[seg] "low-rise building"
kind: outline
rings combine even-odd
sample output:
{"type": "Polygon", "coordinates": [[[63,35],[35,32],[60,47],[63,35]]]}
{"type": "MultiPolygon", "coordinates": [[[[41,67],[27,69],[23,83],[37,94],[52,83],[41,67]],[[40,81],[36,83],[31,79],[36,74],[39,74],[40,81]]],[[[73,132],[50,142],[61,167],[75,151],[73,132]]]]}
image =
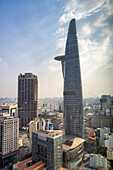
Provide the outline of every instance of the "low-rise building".
{"type": "Polygon", "coordinates": [[[107,159],[109,160],[113,160],[113,148],[109,148],[111,147],[107,148],[107,159]]]}
{"type": "Polygon", "coordinates": [[[95,154],[91,154],[90,157],[90,167],[94,168],[101,167],[105,169],[106,170],[107,170],[107,159],[104,157],[100,155],[95,154]]]}
{"type": "Polygon", "coordinates": [[[104,140],[102,141],[104,141],[103,145],[108,148],[108,147],[113,148],[113,133],[109,133],[104,135],[104,140]]]}
{"type": "Polygon", "coordinates": [[[110,128],[109,128],[103,127],[105,128],[98,128],[96,129],[96,133],[97,145],[105,145],[105,140],[104,142],[105,137],[105,133],[106,134],[110,133],[110,128]]]}
{"type": "Polygon", "coordinates": [[[23,160],[25,161],[18,162],[18,163],[13,165],[13,170],[45,170],[46,168],[46,167],[44,162],[40,161],[34,164],[32,164],[32,159],[30,156],[30,158],[23,160]]]}

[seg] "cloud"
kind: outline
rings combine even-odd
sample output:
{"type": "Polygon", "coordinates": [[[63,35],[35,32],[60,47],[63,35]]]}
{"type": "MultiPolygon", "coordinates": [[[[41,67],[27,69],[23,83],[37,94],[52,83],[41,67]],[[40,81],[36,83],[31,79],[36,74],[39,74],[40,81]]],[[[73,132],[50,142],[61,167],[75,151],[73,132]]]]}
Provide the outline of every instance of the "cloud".
{"type": "Polygon", "coordinates": [[[53,34],[60,34],[64,35],[65,31],[65,28],[61,27],[57,28],[59,29],[53,34]]]}
{"type": "Polygon", "coordinates": [[[52,66],[48,66],[48,70],[51,72],[55,72],[59,70],[59,67],[52,66]]]}
{"type": "Polygon", "coordinates": [[[2,58],[0,58],[0,63],[2,60],[2,58]]]}
{"type": "Polygon", "coordinates": [[[71,3],[69,0],[64,6],[64,13],[60,18],[58,21],[58,23],[62,23],[61,24],[68,22],[73,18],[76,18],[76,20],[81,20],[79,19],[86,18],[88,16],[90,16],[94,14],[95,13],[99,12],[101,8],[103,8],[105,4],[105,0],[99,0],[101,1],[93,0],[92,1],[92,2],[89,0],[83,1],[71,0],[71,3]]]}
{"type": "Polygon", "coordinates": [[[63,38],[59,38],[56,42],[57,55],[62,54],[64,54],[65,50],[66,38],[67,37],[63,38]]]}

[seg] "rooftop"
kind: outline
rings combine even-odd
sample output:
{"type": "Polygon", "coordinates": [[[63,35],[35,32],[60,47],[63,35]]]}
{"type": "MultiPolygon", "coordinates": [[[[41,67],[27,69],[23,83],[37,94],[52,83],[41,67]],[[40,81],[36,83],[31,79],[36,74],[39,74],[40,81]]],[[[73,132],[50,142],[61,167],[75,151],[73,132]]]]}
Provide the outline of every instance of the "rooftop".
{"type": "Polygon", "coordinates": [[[63,149],[65,150],[69,150],[74,148],[78,146],[84,142],[86,141],[82,138],[77,137],[71,138],[66,140],[66,136],[63,136],[63,149]]]}
{"type": "Polygon", "coordinates": [[[26,163],[31,162],[32,162],[32,158],[31,157],[23,161],[16,164],[18,168],[20,168],[22,170],[35,170],[33,169],[38,168],[38,170],[42,170],[46,168],[45,163],[42,161],[38,162],[34,164],[29,167],[26,166],[26,163]]]}
{"type": "Polygon", "coordinates": [[[37,130],[39,131],[35,132],[36,133],[42,134],[47,136],[54,137],[58,136],[59,135],[63,134],[64,133],[60,130],[37,130]]]}

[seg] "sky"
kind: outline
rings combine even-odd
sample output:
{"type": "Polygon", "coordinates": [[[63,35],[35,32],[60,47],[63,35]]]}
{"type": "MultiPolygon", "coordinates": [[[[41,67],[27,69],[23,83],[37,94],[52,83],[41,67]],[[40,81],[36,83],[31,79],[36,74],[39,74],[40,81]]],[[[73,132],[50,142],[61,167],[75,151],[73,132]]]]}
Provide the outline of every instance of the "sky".
{"type": "Polygon", "coordinates": [[[65,46],[70,19],[76,18],[78,40],[81,70],[83,97],[99,97],[103,94],[108,94],[113,95],[113,0],[44,0],[38,1],[40,0],[0,0],[0,97],[17,97],[18,81],[18,74],[23,73],[30,72],[38,76],[38,84],[39,98],[50,97],[63,97],[63,78],[62,73],[61,66],[60,62],[55,61],[53,57],[65,54],[65,46]]]}

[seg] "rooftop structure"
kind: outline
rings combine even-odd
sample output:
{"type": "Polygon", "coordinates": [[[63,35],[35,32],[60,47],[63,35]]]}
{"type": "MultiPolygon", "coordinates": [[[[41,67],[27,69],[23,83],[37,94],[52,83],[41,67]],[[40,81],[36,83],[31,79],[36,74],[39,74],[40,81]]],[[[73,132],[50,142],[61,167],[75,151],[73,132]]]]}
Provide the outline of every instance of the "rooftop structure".
{"type": "Polygon", "coordinates": [[[80,66],[79,57],[78,44],[77,37],[76,24],[75,19],[72,19],[70,22],[67,40],[65,52],[65,55],[55,57],[55,60],[61,61],[62,66],[62,70],[64,79],[64,90],[63,94],[64,98],[64,124],[65,134],[68,135],[74,135],[76,136],[83,137],[83,107],[82,94],[81,79],[80,66]]]}

